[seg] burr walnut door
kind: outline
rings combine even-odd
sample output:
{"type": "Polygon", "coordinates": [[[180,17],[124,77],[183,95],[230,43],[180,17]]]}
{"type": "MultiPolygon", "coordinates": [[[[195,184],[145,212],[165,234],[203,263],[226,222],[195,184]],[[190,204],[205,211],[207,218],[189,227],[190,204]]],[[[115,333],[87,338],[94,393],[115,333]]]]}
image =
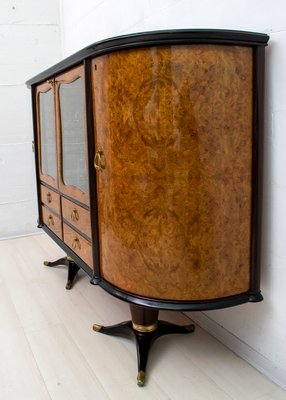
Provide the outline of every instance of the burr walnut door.
{"type": "Polygon", "coordinates": [[[97,180],[101,274],[104,279],[119,288],[132,294],[158,299],[185,301],[215,299],[247,292],[250,284],[251,202],[252,166],[252,48],[244,46],[212,45],[182,45],[121,51],[98,57],[93,60],[92,68],[97,180]]]}
{"type": "Polygon", "coordinates": [[[55,114],[55,110],[53,80],[51,80],[36,87],[36,101],[37,123],[37,134],[38,150],[37,148],[39,163],[39,174],[41,181],[45,182],[57,188],[58,184],[57,163],[57,148],[56,137],[55,114]]]}
{"type": "Polygon", "coordinates": [[[57,112],[57,128],[59,133],[58,138],[60,175],[59,176],[59,187],[61,192],[85,204],[89,204],[89,190],[87,160],[87,142],[85,108],[85,86],[84,67],[80,66],[56,77],[55,81],[57,112]]]}

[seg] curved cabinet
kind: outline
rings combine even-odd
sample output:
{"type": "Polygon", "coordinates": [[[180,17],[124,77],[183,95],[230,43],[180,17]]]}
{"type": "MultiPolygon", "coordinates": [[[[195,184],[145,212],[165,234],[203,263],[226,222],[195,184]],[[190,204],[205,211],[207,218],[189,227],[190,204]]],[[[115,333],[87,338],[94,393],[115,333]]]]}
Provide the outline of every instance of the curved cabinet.
{"type": "MultiPolygon", "coordinates": [[[[193,310],[219,308],[262,299],[260,291],[260,256],[261,216],[264,50],[268,40],[268,35],[255,33],[217,30],[179,30],[152,32],[124,36],[95,43],[28,81],[33,91],[35,117],[35,138],[38,142],[37,151],[39,187],[47,186],[47,190],[39,189],[39,195],[54,187],[60,199],[60,216],[62,220],[63,242],[57,241],[80,266],[85,266],[87,258],[92,269],[93,281],[115,296],[137,305],[160,309],[193,310]],[[91,245],[83,259],[68,243],[76,243],[70,232],[76,232],[91,245]],[[53,142],[52,126],[56,129],[56,143],[53,142]],[[54,121],[52,107],[56,108],[54,121]]],[[[48,228],[40,215],[40,222],[51,236],[57,239],[48,228]]],[[[39,205],[50,208],[45,198],[39,205]]]]}

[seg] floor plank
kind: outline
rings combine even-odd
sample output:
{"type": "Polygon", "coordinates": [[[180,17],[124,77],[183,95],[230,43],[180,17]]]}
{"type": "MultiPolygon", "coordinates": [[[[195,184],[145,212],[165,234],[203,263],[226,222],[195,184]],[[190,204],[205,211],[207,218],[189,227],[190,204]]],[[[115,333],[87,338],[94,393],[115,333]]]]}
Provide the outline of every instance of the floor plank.
{"type": "Polygon", "coordinates": [[[3,400],[50,400],[49,394],[40,372],[29,343],[22,327],[14,306],[7,290],[2,282],[0,285],[0,399],[3,400]]]}
{"type": "Polygon", "coordinates": [[[93,400],[95,397],[104,400],[109,399],[109,397],[103,388],[102,384],[93,372],[83,356],[79,350],[77,345],[72,339],[63,325],[59,325],[31,332],[29,332],[27,336],[33,353],[38,364],[39,368],[52,399],[63,399],[76,400],[80,399],[93,400]]]}
{"type": "MultiPolygon", "coordinates": [[[[161,338],[153,345],[148,364],[147,385],[139,389],[136,384],[137,367],[135,343],[131,340],[106,336],[93,332],[92,327],[93,323],[109,325],[130,319],[128,304],[109,295],[99,287],[92,286],[84,272],[80,271],[71,291],[64,290],[68,271],[63,267],[55,268],[43,267],[43,260],[54,260],[64,255],[61,249],[45,234],[0,242],[0,355],[0,400],[36,399],[41,400],[92,399],[103,400],[107,399],[118,400],[124,399],[179,400],[189,399],[196,400],[286,400],[286,393],[204,331],[198,327],[195,333],[182,336],[172,335],[161,338]]],[[[186,325],[191,322],[184,314],[164,311],[160,313],[160,319],[186,325]]]]}

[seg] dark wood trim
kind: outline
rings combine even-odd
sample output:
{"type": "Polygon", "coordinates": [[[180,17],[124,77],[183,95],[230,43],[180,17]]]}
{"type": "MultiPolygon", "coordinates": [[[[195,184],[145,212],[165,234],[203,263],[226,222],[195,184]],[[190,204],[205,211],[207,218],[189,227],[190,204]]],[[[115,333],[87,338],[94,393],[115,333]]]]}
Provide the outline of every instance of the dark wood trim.
{"type": "Polygon", "coordinates": [[[249,292],[227,297],[200,301],[186,301],[164,300],[153,299],[131,294],[115,287],[103,279],[95,279],[95,281],[90,283],[97,284],[110,294],[119,299],[139,306],[152,308],[162,310],[185,311],[197,311],[212,310],[230,307],[249,302],[259,302],[263,300],[260,290],[253,292],[249,292]]]}
{"type": "MultiPolygon", "coordinates": [[[[85,234],[85,233],[80,230],[74,225],[72,224],[62,216],[60,216],[61,219],[63,223],[72,229],[81,236],[88,241],[91,242],[91,238],[85,234]]],[[[56,212],[55,214],[57,215],[56,212]]]]}
{"type": "Polygon", "coordinates": [[[36,88],[32,87],[31,93],[32,101],[32,113],[33,129],[33,133],[35,162],[36,187],[37,193],[38,220],[37,223],[38,227],[42,227],[43,223],[42,219],[41,206],[40,182],[39,167],[39,162],[38,141],[38,135],[37,130],[38,132],[37,117],[36,95],[36,88]]]}
{"type": "Polygon", "coordinates": [[[94,134],[92,92],[91,64],[90,60],[85,60],[84,63],[85,72],[86,80],[85,78],[86,107],[87,127],[86,125],[87,133],[87,139],[88,157],[89,181],[90,203],[91,224],[92,236],[93,258],[94,277],[100,278],[100,265],[99,244],[98,221],[97,198],[96,175],[93,163],[94,158],[95,154],[95,145],[94,134]]]}
{"type": "Polygon", "coordinates": [[[264,76],[265,54],[264,47],[258,46],[253,49],[253,117],[253,145],[252,180],[252,219],[251,223],[252,227],[251,256],[251,275],[250,290],[253,291],[259,290],[260,284],[261,256],[262,216],[263,181],[263,134],[264,122],[263,118],[264,100],[264,76]]]}
{"type": "Polygon", "coordinates": [[[48,206],[47,204],[41,203],[41,207],[44,207],[57,217],[61,220],[62,220],[62,216],[53,209],[48,206]]]}
{"type": "Polygon", "coordinates": [[[260,33],[246,32],[230,30],[203,29],[187,30],[182,30],[166,30],[131,34],[108,39],[97,42],[83,49],[58,63],[52,67],[44,71],[25,83],[29,86],[38,83],[53,76],[55,74],[61,73],[82,61],[83,59],[97,56],[115,51],[130,49],[139,47],[184,44],[202,44],[206,43],[211,44],[246,45],[249,46],[266,45],[270,36],[260,33]]]}

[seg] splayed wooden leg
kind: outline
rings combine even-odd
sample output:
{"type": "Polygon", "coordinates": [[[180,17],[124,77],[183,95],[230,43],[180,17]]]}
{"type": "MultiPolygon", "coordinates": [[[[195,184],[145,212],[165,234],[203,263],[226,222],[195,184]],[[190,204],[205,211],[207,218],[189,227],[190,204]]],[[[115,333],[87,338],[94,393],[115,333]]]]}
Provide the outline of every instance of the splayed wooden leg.
{"type": "Polygon", "coordinates": [[[80,268],[72,259],[72,258],[68,256],[59,259],[53,262],[45,261],[44,260],[44,265],[50,267],[54,267],[58,266],[63,265],[68,267],[68,277],[66,285],[67,290],[71,289],[72,286],[75,278],[80,268]]]}

